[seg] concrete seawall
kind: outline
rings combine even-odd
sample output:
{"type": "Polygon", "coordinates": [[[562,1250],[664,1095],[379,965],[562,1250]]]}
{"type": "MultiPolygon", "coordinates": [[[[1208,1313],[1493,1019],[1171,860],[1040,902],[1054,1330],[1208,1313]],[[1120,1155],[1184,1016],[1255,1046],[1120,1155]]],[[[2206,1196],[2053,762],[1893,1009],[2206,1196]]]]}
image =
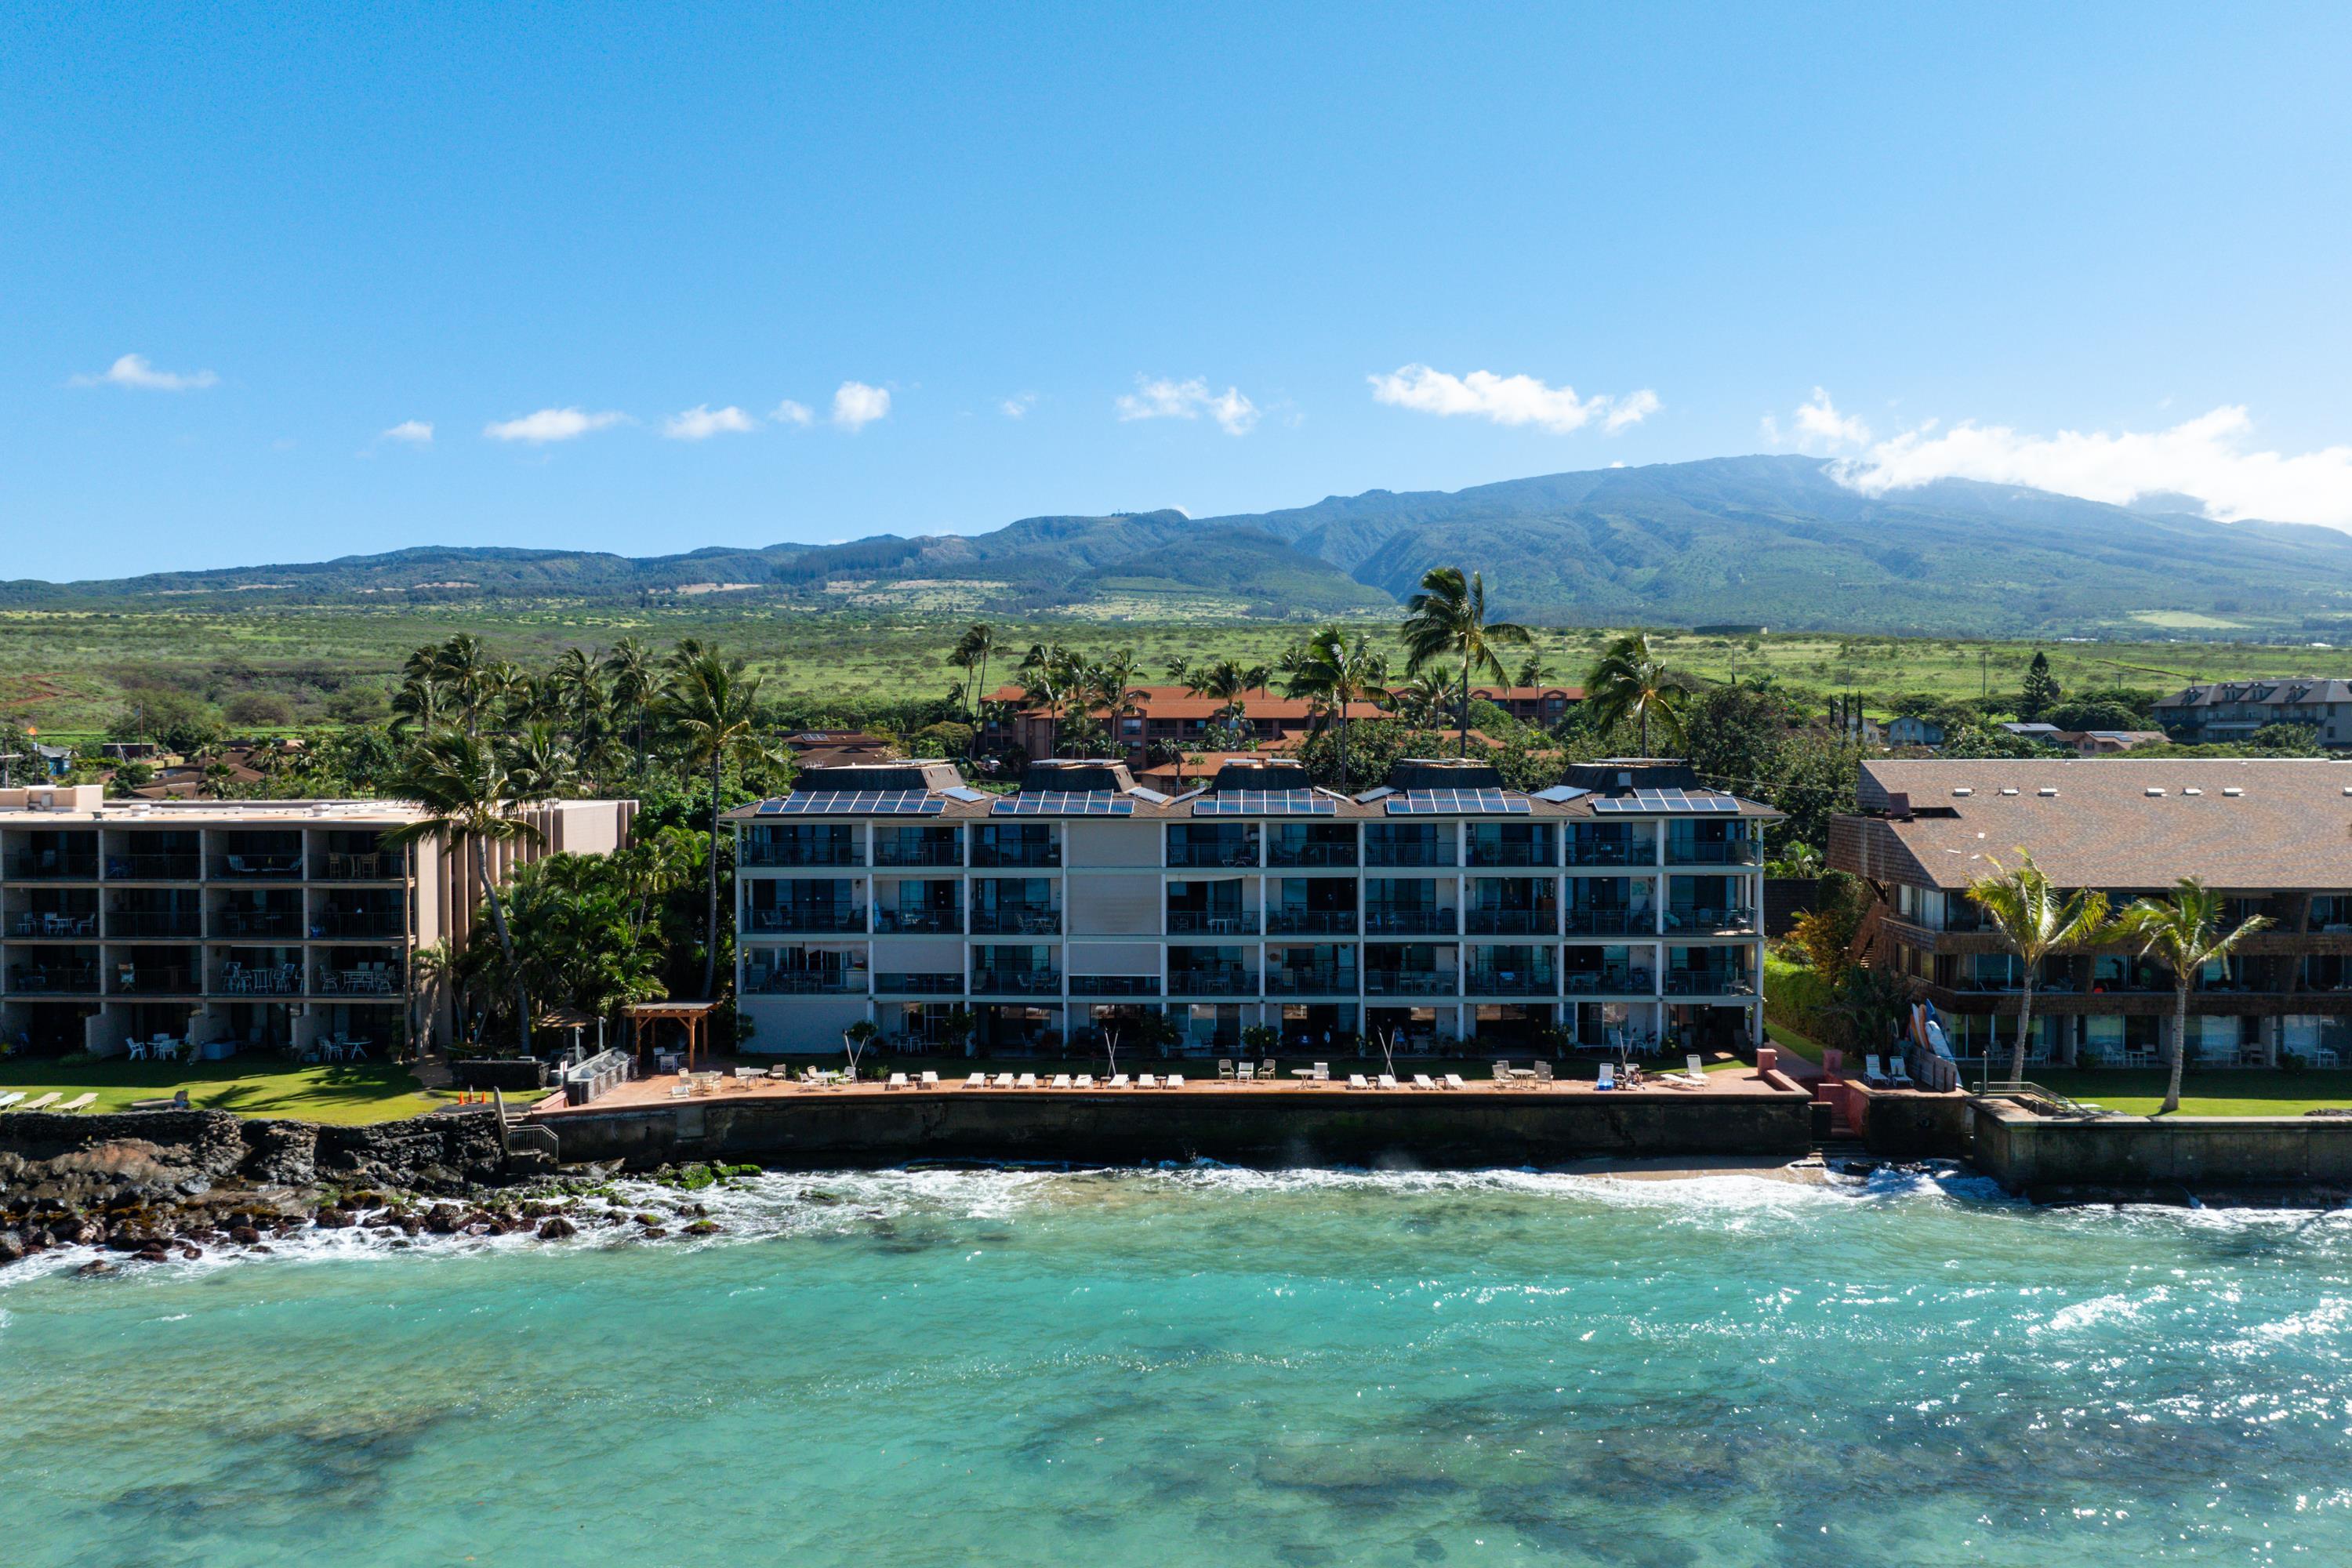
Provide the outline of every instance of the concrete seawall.
{"type": "Polygon", "coordinates": [[[2004,1101],[1971,1098],[1973,1162],[2011,1192],[2093,1188],[2264,1186],[2352,1187],[2352,1118],[2284,1118],[2114,1117],[2085,1121],[2044,1120],[2004,1101]]]}
{"type": "Polygon", "coordinates": [[[1263,1167],[1392,1164],[1437,1168],[1551,1164],[1589,1157],[1728,1154],[1802,1156],[1810,1148],[1810,1097],[1799,1089],[1759,1087],[1749,1092],[1685,1097],[1660,1090],[1613,1095],[1366,1093],[1187,1095],[1122,1092],[971,1090],[740,1099],[724,1094],[673,1103],[565,1110],[532,1118],[558,1133],[564,1162],[623,1160],[637,1169],[681,1160],[719,1160],[805,1167],[894,1163],[914,1159],[1120,1163],[1198,1158],[1263,1167]]]}

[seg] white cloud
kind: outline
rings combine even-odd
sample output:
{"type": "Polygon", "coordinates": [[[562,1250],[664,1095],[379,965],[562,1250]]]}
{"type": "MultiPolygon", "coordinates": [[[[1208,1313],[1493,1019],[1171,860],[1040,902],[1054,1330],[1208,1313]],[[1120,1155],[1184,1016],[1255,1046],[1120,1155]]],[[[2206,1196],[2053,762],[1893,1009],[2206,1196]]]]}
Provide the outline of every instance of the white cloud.
{"type": "Polygon", "coordinates": [[[1871,438],[1871,428],[1858,416],[1843,416],[1835,408],[1824,388],[1815,386],[1811,400],[1793,412],[1794,433],[1785,436],[1778,419],[1768,414],[1760,422],[1765,439],[1773,446],[1792,445],[1801,451],[1828,453],[1843,447],[1864,446],[1871,438]]]}
{"type": "Polygon", "coordinates": [[[1950,477],[2023,486],[2124,505],[2141,496],[2177,493],[2193,497],[2217,520],[2261,519],[2323,524],[2352,531],[2352,446],[2339,445],[2301,454],[2245,450],[2253,425],[2244,406],[2229,405],[2160,431],[2064,431],[2047,437],[1967,421],[1937,434],[1934,421],[1881,442],[1833,469],[1841,481],[1865,493],[1881,494],[1950,477]]]}
{"type": "Polygon", "coordinates": [[[1169,378],[1152,379],[1138,375],[1138,394],[1120,395],[1114,403],[1121,422],[1166,417],[1196,419],[1206,412],[1228,435],[1243,436],[1255,426],[1260,412],[1252,400],[1230,384],[1223,393],[1213,393],[1205,379],[1197,377],[1180,382],[1169,378]]]}
{"type": "Polygon", "coordinates": [[[141,353],[123,353],[104,373],[78,374],[70,378],[70,384],[80,386],[113,385],[140,390],[175,392],[207,389],[218,384],[218,376],[209,369],[184,374],[159,371],[141,353]]]}
{"type": "Polygon", "coordinates": [[[833,403],[831,420],[836,426],[854,432],[887,416],[890,411],[891,395],[887,389],[870,385],[852,380],[844,382],[836,391],[833,403]]]}
{"type": "Polygon", "coordinates": [[[1555,387],[1525,374],[1505,376],[1483,370],[1458,376],[1416,363],[1391,374],[1368,377],[1379,403],[1444,416],[1472,416],[1507,426],[1535,426],[1557,434],[1574,432],[1599,417],[1612,434],[1641,422],[1662,405],[1655,393],[1645,389],[1618,398],[1601,395],[1581,399],[1570,385],[1555,387]]]}
{"type": "Polygon", "coordinates": [[[430,445],[433,440],[435,428],[431,422],[412,419],[402,422],[382,432],[381,439],[419,446],[430,445]]]}
{"type": "Polygon", "coordinates": [[[663,434],[669,438],[699,442],[719,433],[745,433],[755,429],[755,422],[739,407],[731,405],[714,410],[704,405],[670,416],[665,421],[663,434]]]}
{"type": "Polygon", "coordinates": [[[770,417],[779,422],[804,427],[812,424],[814,416],[813,412],[806,405],[786,398],[772,412],[770,417]]]}
{"type": "Polygon", "coordinates": [[[1017,420],[1023,418],[1038,401],[1038,395],[1034,392],[1022,392],[999,401],[1000,411],[1005,417],[1017,420]]]}
{"type": "Polygon", "coordinates": [[[492,423],[485,426],[484,436],[494,440],[539,444],[566,441],[623,422],[626,416],[617,412],[587,412],[576,407],[545,408],[509,421],[492,423]]]}

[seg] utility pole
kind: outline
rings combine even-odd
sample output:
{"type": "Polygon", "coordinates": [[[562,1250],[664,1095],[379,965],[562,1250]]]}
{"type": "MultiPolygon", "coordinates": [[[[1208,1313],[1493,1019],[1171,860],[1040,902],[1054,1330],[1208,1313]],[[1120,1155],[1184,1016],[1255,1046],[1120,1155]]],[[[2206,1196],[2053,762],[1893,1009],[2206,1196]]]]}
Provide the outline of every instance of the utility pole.
{"type": "Polygon", "coordinates": [[[1980,648],[1980,698],[1989,697],[1989,678],[1988,651],[1980,648]]]}

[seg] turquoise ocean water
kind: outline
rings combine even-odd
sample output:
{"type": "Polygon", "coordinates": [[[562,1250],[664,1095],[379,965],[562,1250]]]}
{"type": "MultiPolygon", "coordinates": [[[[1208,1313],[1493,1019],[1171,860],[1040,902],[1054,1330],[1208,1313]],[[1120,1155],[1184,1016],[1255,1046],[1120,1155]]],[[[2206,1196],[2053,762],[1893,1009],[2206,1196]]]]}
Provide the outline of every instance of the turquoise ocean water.
{"type": "Polygon", "coordinates": [[[1660,1182],[1533,1174],[1392,1175],[1202,1171],[1083,1173],[913,1172],[765,1178],[711,1202],[727,1234],[698,1243],[471,1241],[393,1254],[346,1236],[262,1259],[159,1268],[104,1280],[19,1271],[0,1279],[0,1558],[6,1564],[561,1563],[1024,1564],[2028,1564],[2352,1562],[2352,1218],[2315,1215],[2030,1210],[1959,1182],[1807,1187],[1743,1176],[1660,1182]]]}

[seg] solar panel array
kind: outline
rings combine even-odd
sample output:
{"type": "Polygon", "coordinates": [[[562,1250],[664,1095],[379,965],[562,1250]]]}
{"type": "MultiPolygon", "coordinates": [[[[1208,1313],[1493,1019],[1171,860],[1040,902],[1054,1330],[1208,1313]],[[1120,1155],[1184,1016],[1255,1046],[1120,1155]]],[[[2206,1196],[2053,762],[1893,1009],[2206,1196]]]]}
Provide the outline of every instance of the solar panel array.
{"type": "Polygon", "coordinates": [[[1391,815],[1523,815],[1532,810],[1526,797],[1497,790],[1441,789],[1406,792],[1387,800],[1386,812],[1391,815]]]}
{"type": "Polygon", "coordinates": [[[960,785],[948,788],[940,792],[945,797],[965,804],[976,803],[990,798],[988,793],[960,785]]]}
{"type": "Polygon", "coordinates": [[[1023,792],[1013,796],[998,798],[992,806],[992,815],[1013,816],[1131,816],[1134,808],[1132,801],[1108,792],[1023,792]]]}
{"type": "Polygon", "coordinates": [[[816,791],[794,793],[776,800],[762,801],[756,809],[758,815],[849,815],[870,816],[938,815],[944,810],[943,802],[925,792],[862,792],[816,791]]]}
{"type": "Polygon", "coordinates": [[[1221,792],[1200,800],[1193,807],[1194,816],[1336,816],[1336,801],[1309,790],[1278,791],[1239,790],[1221,792]]]}
{"type": "Polygon", "coordinates": [[[1595,800],[1593,809],[1597,812],[1629,813],[1714,813],[1735,814],[1740,809],[1738,800],[1727,795],[1686,792],[1679,789],[1636,790],[1633,795],[1595,800]]]}

